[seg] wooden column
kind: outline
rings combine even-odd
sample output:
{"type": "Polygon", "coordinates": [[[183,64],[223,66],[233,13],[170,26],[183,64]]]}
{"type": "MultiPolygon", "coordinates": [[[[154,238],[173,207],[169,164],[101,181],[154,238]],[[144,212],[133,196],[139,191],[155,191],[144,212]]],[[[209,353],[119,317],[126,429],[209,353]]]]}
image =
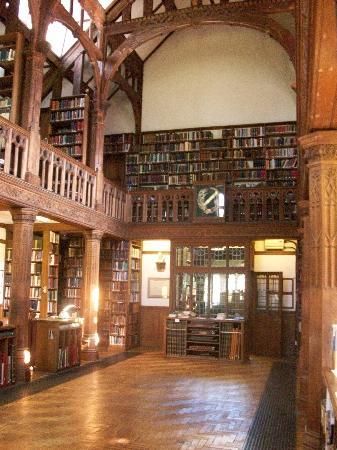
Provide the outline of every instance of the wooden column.
{"type": "Polygon", "coordinates": [[[26,57],[26,67],[24,79],[24,95],[22,121],[22,126],[30,131],[29,154],[26,178],[28,182],[40,185],[39,174],[40,144],[40,129],[39,122],[40,118],[41,100],[43,84],[43,68],[46,57],[44,53],[32,49],[26,57]]]}
{"type": "Polygon", "coordinates": [[[33,227],[36,215],[36,211],[26,208],[20,208],[11,210],[13,221],[13,238],[12,269],[12,282],[11,299],[9,317],[9,324],[16,328],[17,343],[16,354],[16,377],[17,381],[24,381],[25,377],[24,351],[28,349],[28,330],[30,302],[29,302],[32,247],[33,233],[33,227]]]}
{"type": "Polygon", "coordinates": [[[105,113],[102,109],[96,108],[94,113],[93,134],[93,144],[94,154],[91,155],[91,165],[95,170],[97,175],[96,188],[96,210],[103,211],[103,196],[104,178],[103,167],[104,137],[104,125],[105,113]]]}
{"type": "Polygon", "coordinates": [[[297,281],[300,283],[301,313],[301,344],[298,365],[298,384],[299,388],[298,393],[298,406],[301,411],[305,411],[306,407],[307,397],[308,373],[309,341],[310,307],[309,299],[310,297],[310,289],[308,275],[309,275],[310,257],[310,250],[309,241],[306,237],[310,235],[309,230],[309,201],[304,200],[299,202],[299,215],[301,223],[300,234],[300,238],[301,254],[297,264],[301,264],[301,279],[297,281]]]}
{"type": "Polygon", "coordinates": [[[85,233],[85,251],[83,269],[83,289],[84,293],[83,298],[83,313],[84,319],[83,338],[86,343],[85,347],[82,350],[82,359],[87,360],[95,360],[98,358],[97,345],[97,321],[98,309],[99,287],[99,274],[100,248],[101,240],[103,233],[99,231],[93,230],[85,233]]]}
{"type": "Polygon", "coordinates": [[[309,183],[309,223],[304,235],[305,246],[308,245],[309,263],[304,267],[307,286],[305,292],[308,309],[303,325],[306,329],[308,343],[304,345],[307,352],[307,386],[305,448],[319,448],[320,424],[320,402],[324,391],[322,379],[322,369],[331,367],[331,325],[337,322],[337,191],[337,131],[320,131],[300,138],[300,143],[305,152],[305,158],[307,162],[309,183]]]}

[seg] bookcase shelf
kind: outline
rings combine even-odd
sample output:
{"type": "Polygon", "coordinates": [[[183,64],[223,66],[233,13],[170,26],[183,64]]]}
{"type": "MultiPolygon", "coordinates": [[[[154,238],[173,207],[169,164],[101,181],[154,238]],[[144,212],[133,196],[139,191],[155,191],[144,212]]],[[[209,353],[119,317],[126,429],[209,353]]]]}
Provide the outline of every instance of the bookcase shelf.
{"type": "Polygon", "coordinates": [[[15,328],[7,326],[3,326],[5,327],[0,327],[0,389],[15,383],[15,352],[16,346],[15,339],[15,328]]]}
{"type": "Polygon", "coordinates": [[[20,109],[20,104],[22,80],[22,58],[24,43],[24,39],[22,34],[17,32],[12,32],[0,36],[0,67],[1,71],[0,80],[0,115],[13,122],[18,124],[20,109]]]}
{"type": "Polygon", "coordinates": [[[82,331],[79,323],[70,320],[48,319],[38,319],[33,321],[33,345],[32,352],[34,356],[34,363],[37,369],[42,371],[55,372],[60,371],[75,366],[80,365],[81,341],[82,331]]]}
{"type": "Polygon", "coordinates": [[[50,126],[48,142],[78,160],[85,164],[87,160],[88,134],[89,99],[87,95],[73,96],[51,99],[50,104],[50,126]]]}
{"type": "Polygon", "coordinates": [[[13,246],[12,240],[6,240],[5,259],[4,282],[4,298],[3,313],[4,317],[8,317],[9,313],[11,295],[12,273],[12,244],[13,246]]]}
{"type": "Polygon", "coordinates": [[[80,309],[82,306],[83,260],[84,252],[84,240],[82,236],[78,235],[70,235],[61,241],[60,254],[60,272],[62,275],[60,282],[60,292],[59,296],[60,300],[60,304],[59,311],[68,304],[72,304],[76,306],[80,309]]]}
{"type": "Polygon", "coordinates": [[[262,124],[244,126],[216,127],[205,130],[176,130],[161,132],[146,132],[141,135],[141,145],[133,152],[129,152],[126,156],[126,184],[131,189],[153,188],[190,187],[195,183],[210,182],[220,182],[232,186],[295,186],[298,174],[297,167],[296,126],[293,121],[284,123],[262,124]]]}
{"type": "Polygon", "coordinates": [[[101,294],[98,326],[98,330],[100,337],[100,344],[104,347],[115,346],[113,345],[121,346],[127,349],[137,346],[139,343],[139,323],[140,301],[140,244],[133,242],[121,241],[108,238],[102,240],[100,266],[100,290],[101,294]]]}
{"type": "Polygon", "coordinates": [[[166,324],[166,356],[198,356],[218,358],[230,361],[244,361],[244,320],[228,319],[224,320],[193,318],[194,319],[180,318],[168,318],[166,324]]]}
{"type": "Polygon", "coordinates": [[[132,152],[134,147],[135,141],[135,133],[122,133],[120,134],[112,134],[104,136],[104,154],[122,154],[132,152]]]}
{"type": "MultiPolygon", "coordinates": [[[[57,315],[58,285],[58,269],[59,247],[59,234],[51,231],[46,231],[42,233],[34,233],[33,237],[31,262],[29,299],[30,301],[30,310],[44,318],[50,315],[57,315]]],[[[12,240],[7,240],[5,261],[4,300],[4,315],[7,316],[10,307],[12,276],[12,240]]]]}

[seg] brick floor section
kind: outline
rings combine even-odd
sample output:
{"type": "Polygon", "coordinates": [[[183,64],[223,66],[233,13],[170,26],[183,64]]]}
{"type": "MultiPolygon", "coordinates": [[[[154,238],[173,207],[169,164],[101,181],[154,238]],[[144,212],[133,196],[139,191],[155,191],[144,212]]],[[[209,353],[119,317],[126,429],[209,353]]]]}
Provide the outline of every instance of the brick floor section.
{"type": "Polygon", "coordinates": [[[43,391],[0,407],[0,448],[11,449],[82,449],[174,450],[217,449],[238,450],[243,449],[248,429],[251,424],[273,362],[267,359],[257,359],[245,364],[228,364],[215,360],[189,359],[185,358],[168,359],[159,353],[145,353],[71,380],[43,391]]]}

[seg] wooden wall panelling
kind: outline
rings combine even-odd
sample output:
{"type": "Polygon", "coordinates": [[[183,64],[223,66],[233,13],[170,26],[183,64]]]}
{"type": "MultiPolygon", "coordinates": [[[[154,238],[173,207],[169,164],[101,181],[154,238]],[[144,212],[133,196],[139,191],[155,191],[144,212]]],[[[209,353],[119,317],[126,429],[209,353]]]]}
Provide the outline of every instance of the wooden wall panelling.
{"type": "Polygon", "coordinates": [[[140,334],[140,340],[141,346],[154,349],[159,349],[164,352],[165,345],[164,347],[165,325],[167,316],[169,311],[169,307],[149,306],[142,306],[141,309],[140,334]]]}

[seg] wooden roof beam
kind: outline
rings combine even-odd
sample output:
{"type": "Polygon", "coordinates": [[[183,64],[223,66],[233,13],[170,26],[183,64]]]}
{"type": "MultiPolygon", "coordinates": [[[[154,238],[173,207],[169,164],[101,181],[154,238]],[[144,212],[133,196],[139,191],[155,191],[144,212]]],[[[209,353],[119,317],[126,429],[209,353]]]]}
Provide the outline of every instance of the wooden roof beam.
{"type": "MultiPolygon", "coordinates": [[[[243,2],[223,3],[219,5],[210,5],[211,8],[219,9],[222,11],[226,10],[231,11],[239,11],[247,13],[256,12],[264,14],[271,14],[289,12],[295,11],[295,0],[248,0],[243,2]]],[[[114,24],[119,26],[123,24],[124,22],[113,23],[120,15],[125,7],[134,2],[134,0],[120,0],[119,2],[112,6],[107,14],[107,31],[110,35],[110,30],[109,26],[113,27],[114,24]]],[[[171,12],[175,12],[172,7],[174,3],[174,0],[162,0],[167,10],[171,12]]],[[[185,15],[191,10],[188,8],[184,8],[176,12],[183,11],[185,15]]],[[[143,20],[143,17],[139,18],[133,19],[129,22],[138,22],[143,20]]],[[[157,19],[159,15],[163,19],[163,18],[166,13],[156,14],[157,19]]],[[[195,8],[193,8],[193,12],[197,9],[207,7],[207,5],[195,8]]]]}
{"type": "Polygon", "coordinates": [[[106,21],[108,22],[112,22],[116,20],[122,13],[125,8],[132,5],[135,1],[136,0],[119,0],[110,7],[107,12],[106,17],[106,21]]]}
{"type": "Polygon", "coordinates": [[[55,7],[54,14],[54,20],[60,21],[62,23],[67,27],[77,36],[81,43],[84,49],[86,50],[91,61],[99,61],[103,60],[103,54],[101,50],[97,47],[86,32],[82,30],[80,26],[63,6],[61,3],[57,3],[55,7]]]}
{"type": "Polygon", "coordinates": [[[98,29],[102,29],[103,26],[105,21],[105,11],[104,9],[97,0],[79,0],[79,2],[82,7],[88,14],[97,27],[98,29]]]}

